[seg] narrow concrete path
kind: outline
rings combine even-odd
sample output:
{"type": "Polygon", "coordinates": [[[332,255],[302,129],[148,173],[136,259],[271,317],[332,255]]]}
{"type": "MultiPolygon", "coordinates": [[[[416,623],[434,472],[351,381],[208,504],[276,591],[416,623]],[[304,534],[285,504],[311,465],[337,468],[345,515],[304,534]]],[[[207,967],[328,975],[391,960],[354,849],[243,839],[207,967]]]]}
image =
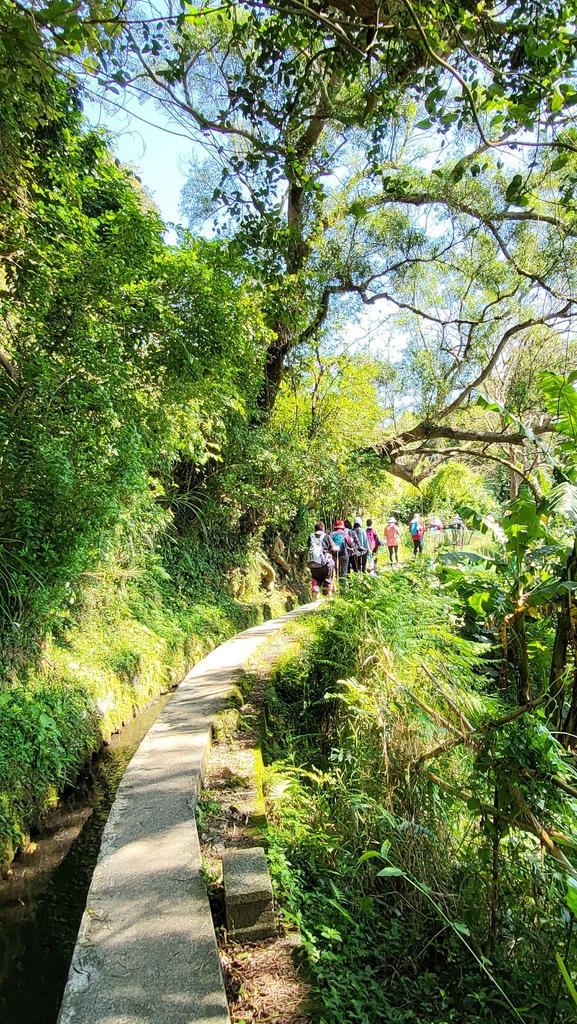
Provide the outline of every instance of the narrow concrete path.
{"type": "Polygon", "coordinates": [[[318,606],[306,604],[285,615],[242,632],[212,652],[190,671],[150,730],[126,770],[106,826],[71,965],[59,1017],[59,1024],[229,1024],[229,1015],[205,884],[202,876],[200,847],[195,820],[195,807],[211,736],[211,718],[223,707],[227,695],[257,647],[288,622],[318,606]]]}

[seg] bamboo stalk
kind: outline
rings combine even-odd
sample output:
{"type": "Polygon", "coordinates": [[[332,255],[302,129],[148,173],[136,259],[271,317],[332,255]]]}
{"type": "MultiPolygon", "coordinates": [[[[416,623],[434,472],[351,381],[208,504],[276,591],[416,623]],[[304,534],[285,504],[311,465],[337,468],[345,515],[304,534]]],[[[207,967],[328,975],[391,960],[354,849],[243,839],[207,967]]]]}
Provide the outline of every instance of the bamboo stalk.
{"type": "MultiPolygon", "coordinates": [[[[509,782],[505,783],[510,794],[516,801],[520,809],[532,827],[529,831],[538,836],[553,858],[558,861],[573,878],[577,879],[577,871],[562,851],[553,840],[549,834],[533,813],[520,792],[512,783],[509,782]]],[[[559,837],[567,841],[571,844],[572,840],[568,837],[563,836],[559,833],[557,833],[559,837]]]]}
{"type": "Polygon", "coordinates": [[[483,726],[483,731],[500,726],[514,720],[529,711],[542,704],[548,699],[546,695],[542,695],[542,696],[533,700],[518,708],[514,711],[498,719],[490,721],[483,726]]]}
{"type": "Polygon", "coordinates": [[[467,734],[447,740],[430,750],[421,755],[412,762],[412,766],[417,766],[425,761],[442,754],[463,744],[469,745],[476,749],[480,748],[480,743],[472,738],[472,734],[467,734]]]}
{"type": "MultiPolygon", "coordinates": [[[[570,875],[577,880],[577,870],[554,841],[551,836],[535,816],[519,791],[510,783],[506,783],[507,789],[517,804],[523,817],[521,821],[500,812],[499,815],[502,820],[515,827],[530,833],[540,840],[554,859],[563,866],[570,875]]],[[[428,771],[426,776],[437,785],[462,801],[467,802],[473,798],[470,794],[453,786],[432,772],[428,771]]],[[[480,809],[485,813],[492,816],[494,812],[494,807],[484,801],[479,800],[480,809]]],[[[571,846],[575,845],[574,840],[567,836],[556,832],[556,836],[571,846]]]]}
{"type": "Polygon", "coordinates": [[[402,688],[415,702],[422,709],[438,724],[442,725],[446,730],[460,737],[462,734],[460,730],[433,708],[422,701],[410,690],[406,687],[402,688]]]}
{"type": "Polygon", "coordinates": [[[577,789],[571,786],[567,783],[560,779],[556,777],[551,777],[551,781],[555,784],[561,789],[570,795],[577,798],[577,789]]]}
{"type": "Polygon", "coordinates": [[[463,731],[474,732],[475,728],[469,721],[455,702],[446,692],[441,684],[425,664],[421,662],[421,667],[443,696],[449,706],[454,712],[460,720],[463,731]]]}

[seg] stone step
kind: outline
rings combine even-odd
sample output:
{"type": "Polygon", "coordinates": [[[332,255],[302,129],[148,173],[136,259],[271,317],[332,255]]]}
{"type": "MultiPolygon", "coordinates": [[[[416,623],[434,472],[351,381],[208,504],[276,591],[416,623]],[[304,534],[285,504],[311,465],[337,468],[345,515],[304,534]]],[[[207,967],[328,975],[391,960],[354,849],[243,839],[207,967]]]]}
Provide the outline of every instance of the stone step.
{"type": "Polygon", "coordinates": [[[274,914],[272,885],[263,847],[250,848],[231,848],[225,851],[222,858],[225,902],[227,927],[230,937],[239,942],[268,938],[277,935],[278,931],[274,914]]]}

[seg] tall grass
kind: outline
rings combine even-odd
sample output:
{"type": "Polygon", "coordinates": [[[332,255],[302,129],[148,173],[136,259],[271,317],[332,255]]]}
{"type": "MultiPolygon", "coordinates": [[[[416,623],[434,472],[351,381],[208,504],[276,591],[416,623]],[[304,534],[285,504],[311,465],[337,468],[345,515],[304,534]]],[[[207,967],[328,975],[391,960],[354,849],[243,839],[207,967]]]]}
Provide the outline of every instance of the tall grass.
{"type": "MultiPolygon", "coordinates": [[[[554,953],[565,953],[567,932],[559,873],[543,862],[539,844],[532,836],[505,828],[498,839],[500,901],[494,901],[494,819],[485,809],[493,799],[491,767],[482,763],[486,750],[460,742],[430,758],[425,756],[448,738],[439,721],[458,721],[440,690],[477,729],[501,713],[500,700],[490,692],[491,678],[484,674],[486,648],[460,637],[458,609],[425,561],[375,578],[357,578],[347,593],[298,629],[293,643],[274,671],[269,692],[267,746],[271,868],[284,913],[302,929],[308,965],[318,994],[318,1015],[323,1024],[367,1024],[379,1021],[450,1022],[549,1021],[558,992],[554,953]],[[449,787],[444,789],[430,779],[432,773],[449,787]],[[497,938],[491,915],[498,914],[497,938]]],[[[496,757],[513,741],[522,749],[532,725],[503,726],[496,757]]],[[[556,1003],[556,1022],[573,1019],[569,1002],[556,1003]]]]}

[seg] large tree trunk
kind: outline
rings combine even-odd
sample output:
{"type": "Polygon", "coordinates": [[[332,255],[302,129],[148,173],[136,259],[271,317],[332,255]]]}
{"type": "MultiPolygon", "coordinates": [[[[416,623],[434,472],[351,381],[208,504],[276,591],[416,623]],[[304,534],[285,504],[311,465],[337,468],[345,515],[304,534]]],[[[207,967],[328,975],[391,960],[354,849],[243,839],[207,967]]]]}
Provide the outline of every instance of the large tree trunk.
{"type": "MultiPolygon", "coordinates": [[[[286,278],[289,287],[293,278],[295,286],[299,288],[298,278],[305,267],[311,251],[305,221],[305,190],[306,178],[301,169],[306,166],[318,143],[342,86],[342,79],[334,71],[330,76],[322,93],[316,110],[306,125],[294,147],[290,149],[285,164],[285,173],[289,186],[287,200],[287,216],[288,238],[286,246],[286,278]]],[[[291,327],[286,308],[279,308],[278,317],[274,319],[272,326],[274,337],[268,349],[265,364],[265,378],[258,402],[258,407],[271,413],[275,402],[282,378],[286,358],[292,349],[310,336],[318,319],[319,325],[326,314],[326,307],[320,319],[315,314],[310,328],[300,331],[291,327]]],[[[309,181],[308,186],[309,201],[311,197],[309,181]]],[[[298,301],[299,295],[293,296],[293,301],[298,301]]]]}
{"type": "MultiPolygon", "coordinates": [[[[258,398],[258,407],[268,413],[272,412],[282,379],[286,357],[297,343],[299,335],[291,326],[288,320],[286,309],[278,309],[278,316],[272,324],[273,338],[268,347],[265,360],[263,385],[258,398]]],[[[295,278],[303,268],[309,252],[308,247],[303,237],[303,189],[299,182],[293,182],[290,186],[288,196],[287,222],[289,229],[289,239],[286,251],[286,269],[287,279],[295,278]]]]}
{"type": "Polygon", "coordinates": [[[263,385],[259,395],[257,404],[260,409],[268,413],[272,412],[283,376],[285,359],[293,346],[293,339],[290,327],[283,324],[276,324],[274,328],[275,337],[268,347],[265,360],[263,385]]]}
{"type": "Polygon", "coordinates": [[[577,747],[577,667],[575,667],[573,673],[573,681],[570,710],[563,724],[563,730],[559,738],[566,747],[574,749],[577,747]]]}

